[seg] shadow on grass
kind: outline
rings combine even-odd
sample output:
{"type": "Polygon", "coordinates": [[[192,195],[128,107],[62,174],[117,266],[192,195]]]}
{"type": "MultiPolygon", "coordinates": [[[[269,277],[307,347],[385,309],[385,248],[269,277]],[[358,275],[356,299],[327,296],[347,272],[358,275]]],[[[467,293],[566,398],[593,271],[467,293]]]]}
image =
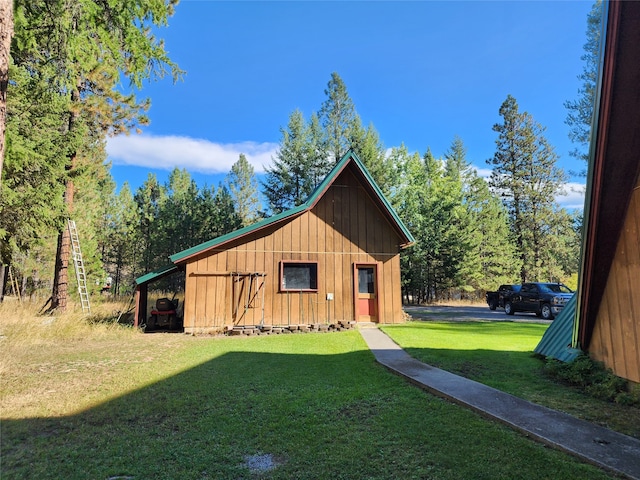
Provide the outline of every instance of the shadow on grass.
{"type": "Polygon", "coordinates": [[[341,478],[476,478],[497,479],[528,478],[608,478],[604,473],[537,444],[500,425],[494,424],[468,411],[427,394],[386,371],[374,361],[371,352],[365,350],[333,355],[318,355],[229,352],[183,372],[83,412],[66,417],[2,420],[2,478],[75,479],[140,479],[341,478]],[[268,472],[252,473],[244,463],[248,455],[272,454],[280,466],[268,472]]]}

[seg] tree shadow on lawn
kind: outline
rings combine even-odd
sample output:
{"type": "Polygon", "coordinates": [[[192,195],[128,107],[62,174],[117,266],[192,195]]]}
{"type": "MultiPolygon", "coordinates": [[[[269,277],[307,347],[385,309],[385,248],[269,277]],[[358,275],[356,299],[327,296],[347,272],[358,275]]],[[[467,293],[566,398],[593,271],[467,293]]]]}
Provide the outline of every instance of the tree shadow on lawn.
{"type": "Polygon", "coordinates": [[[236,352],[227,353],[185,371],[82,412],[61,418],[6,419],[2,421],[2,470],[4,478],[77,479],[298,478],[519,478],[525,470],[528,478],[608,478],[603,472],[535,443],[509,429],[419,390],[375,363],[370,350],[334,355],[308,355],[236,352]],[[245,460],[251,455],[273,454],[275,469],[252,474],[245,460]]]}

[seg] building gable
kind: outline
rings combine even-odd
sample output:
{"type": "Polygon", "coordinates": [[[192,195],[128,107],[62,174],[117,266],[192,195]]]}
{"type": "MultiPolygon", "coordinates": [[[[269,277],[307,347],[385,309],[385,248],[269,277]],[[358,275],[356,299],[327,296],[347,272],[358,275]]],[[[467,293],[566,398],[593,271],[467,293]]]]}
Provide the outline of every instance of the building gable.
{"type": "Polygon", "coordinates": [[[306,212],[312,210],[331,188],[339,178],[347,178],[342,176],[343,172],[349,172],[353,178],[368,195],[378,210],[385,218],[400,240],[399,245],[403,248],[410,246],[416,241],[401,220],[355,153],[350,150],[334,167],[311,195],[307,201],[303,204],[257,223],[216,238],[170,256],[170,260],[176,264],[181,264],[189,260],[207,253],[209,251],[219,250],[253,235],[263,230],[269,229],[283,225],[306,212]]]}

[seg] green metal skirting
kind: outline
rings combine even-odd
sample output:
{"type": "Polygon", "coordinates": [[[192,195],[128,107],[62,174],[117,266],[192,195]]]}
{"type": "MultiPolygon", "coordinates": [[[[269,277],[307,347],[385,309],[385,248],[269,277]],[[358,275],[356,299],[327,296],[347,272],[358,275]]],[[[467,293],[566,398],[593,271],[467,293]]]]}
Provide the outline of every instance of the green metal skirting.
{"type": "Polygon", "coordinates": [[[534,352],[547,357],[551,357],[564,362],[570,362],[575,359],[581,351],[572,347],[572,341],[574,321],[576,314],[576,297],[575,293],[546,331],[541,340],[534,350],[534,352]]]}

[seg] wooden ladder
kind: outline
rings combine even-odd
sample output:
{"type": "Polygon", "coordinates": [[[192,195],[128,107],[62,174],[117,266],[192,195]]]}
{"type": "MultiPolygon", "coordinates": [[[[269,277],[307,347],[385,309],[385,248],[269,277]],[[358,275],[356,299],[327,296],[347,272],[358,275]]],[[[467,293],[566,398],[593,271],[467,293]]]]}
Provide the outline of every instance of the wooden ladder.
{"type": "Polygon", "coordinates": [[[70,235],[72,252],[72,258],[73,258],[81,304],[83,313],[90,313],[90,303],[85,270],[80,245],[79,236],[77,230],[75,220],[68,219],[68,227],[70,235]]]}

